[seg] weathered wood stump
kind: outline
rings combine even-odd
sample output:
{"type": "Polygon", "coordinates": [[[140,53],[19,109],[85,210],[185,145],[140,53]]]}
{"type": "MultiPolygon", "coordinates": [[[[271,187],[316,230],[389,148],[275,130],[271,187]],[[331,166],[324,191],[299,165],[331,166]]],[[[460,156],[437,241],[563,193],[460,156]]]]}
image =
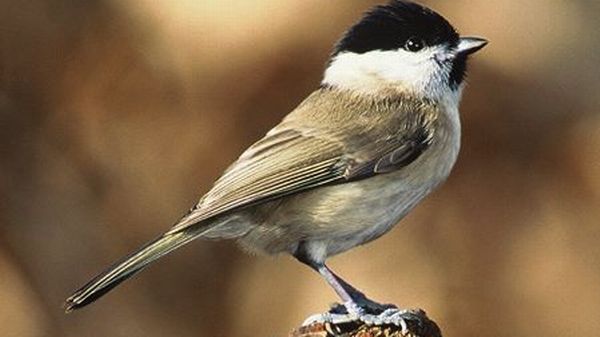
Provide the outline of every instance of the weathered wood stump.
{"type": "Polygon", "coordinates": [[[402,327],[390,324],[378,325],[368,325],[360,321],[355,321],[338,324],[328,323],[315,323],[295,329],[289,336],[292,337],[442,337],[441,331],[436,323],[427,317],[426,313],[422,310],[418,309],[411,311],[409,315],[406,315],[406,330],[402,332],[402,327]]]}

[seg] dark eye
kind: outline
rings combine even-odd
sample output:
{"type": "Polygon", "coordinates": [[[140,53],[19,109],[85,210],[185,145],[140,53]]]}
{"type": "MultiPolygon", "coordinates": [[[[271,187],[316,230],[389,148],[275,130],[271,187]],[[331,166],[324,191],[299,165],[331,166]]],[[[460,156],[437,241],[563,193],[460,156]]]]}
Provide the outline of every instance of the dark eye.
{"type": "Polygon", "coordinates": [[[419,51],[424,48],[424,41],[420,39],[415,37],[412,37],[407,40],[405,44],[404,49],[411,52],[415,52],[419,51]]]}

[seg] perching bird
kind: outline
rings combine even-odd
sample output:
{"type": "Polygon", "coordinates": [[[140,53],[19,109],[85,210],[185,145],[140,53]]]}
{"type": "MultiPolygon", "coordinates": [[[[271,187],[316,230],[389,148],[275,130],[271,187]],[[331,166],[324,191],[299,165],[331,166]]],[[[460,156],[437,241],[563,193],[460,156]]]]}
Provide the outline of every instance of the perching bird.
{"type": "Polygon", "coordinates": [[[450,23],[433,11],[415,3],[396,0],[384,5],[376,6],[346,32],[336,45],[326,68],[321,85],[264,137],[245,151],[190,211],[165,233],[97,276],[67,299],[67,312],[87,305],[162,256],[198,238],[233,239],[252,250],[270,254],[287,253],[319,272],[343,300],[349,312],[362,316],[373,303],[324,265],[327,258],[373,240],[386,233],[427,195],[447,178],[456,160],[460,145],[459,101],[463,90],[468,56],[486,45],[487,40],[471,37],[460,37],[450,23]]]}

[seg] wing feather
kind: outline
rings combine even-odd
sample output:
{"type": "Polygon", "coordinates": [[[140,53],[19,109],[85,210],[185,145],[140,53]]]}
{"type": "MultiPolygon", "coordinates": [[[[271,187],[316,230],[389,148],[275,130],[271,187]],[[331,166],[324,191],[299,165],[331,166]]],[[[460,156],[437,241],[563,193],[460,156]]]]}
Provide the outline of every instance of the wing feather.
{"type": "Polygon", "coordinates": [[[168,232],[176,232],[190,225],[235,208],[240,207],[329,183],[342,179],[345,167],[339,164],[343,153],[341,144],[334,142],[327,142],[317,138],[304,136],[279,138],[279,142],[270,143],[267,149],[263,147],[264,143],[256,143],[262,148],[257,151],[253,146],[235,162],[214,185],[214,186],[186,216],[168,232]],[[248,152],[255,152],[251,156],[248,152]]]}
{"type": "Polygon", "coordinates": [[[237,208],[244,207],[327,184],[341,183],[370,177],[374,175],[393,171],[406,166],[419,157],[429,146],[433,140],[432,118],[426,114],[417,109],[397,115],[402,116],[396,127],[386,127],[384,131],[367,129],[351,142],[333,130],[318,126],[303,129],[286,127],[285,123],[275,128],[241,155],[191,211],[179,221],[168,233],[174,233],[203,220],[237,208]]]}

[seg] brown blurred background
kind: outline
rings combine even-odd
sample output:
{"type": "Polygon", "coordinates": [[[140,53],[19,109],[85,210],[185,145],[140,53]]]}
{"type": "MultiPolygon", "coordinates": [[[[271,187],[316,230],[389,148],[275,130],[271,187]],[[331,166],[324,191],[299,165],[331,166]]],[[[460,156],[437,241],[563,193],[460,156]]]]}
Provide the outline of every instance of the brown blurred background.
{"type": "MultiPolygon", "coordinates": [[[[228,242],[196,242],[167,257],[88,308],[65,316],[60,306],[67,295],[106,266],[164,230],[184,213],[242,150],[260,137],[317,86],[332,43],[363,11],[379,1],[307,0],[64,1],[4,1],[0,11],[0,310],[0,335],[7,337],[68,336],[283,336],[309,314],[325,310],[337,297],[317,275],[288,257],[269,258],[248,256],[228,242]]],[[[330,266],[376,299],[408,307],[423,307],[442,327],[446,336],[593,336],[600,328],[600,2],[591,0],[531,0],[527,1],[433,0],[424,2],[443,13],[462,33],[486,36],[492,43],[471,62],[470,83],[462,104],[463,146],[459,161],[448,182],[422,204],[394,231],[372,244],[332,259],[330,266]]]]}

